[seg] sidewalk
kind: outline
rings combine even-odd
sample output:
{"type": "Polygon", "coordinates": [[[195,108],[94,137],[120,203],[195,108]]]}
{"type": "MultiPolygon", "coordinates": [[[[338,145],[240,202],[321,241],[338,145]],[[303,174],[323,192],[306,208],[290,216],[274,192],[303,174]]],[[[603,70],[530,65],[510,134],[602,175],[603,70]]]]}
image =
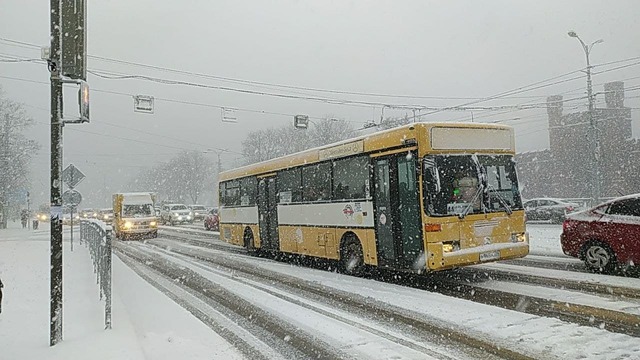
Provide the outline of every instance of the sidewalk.
{"type": "Polygon", "coordinates": [[[86,248],[78,243],[78,233],[74,234],[74,251],[70,252],[69,231],[65,226],[63,267],[63,341],[54,347],[49,347],[49,292],[50,286],[49,263],[49,242],[50,236],[48,224],[40,224],[40,229],[35,231],[22,229],[19,223],[10,223],[8,229],[0,230],[0,277],[5,285],[2,312],[0,316],[0,358],[4,360],[23,359],[95,360],[118,359],[132,360],[145,359],[209,359],[240,358],[232,347],[193,316],[140,278],[117,258],[113,257],[113,288],[112,319],[113,329],[104,331],[104,302],[99,301],[99,292],[90,257],[86,248]]]}

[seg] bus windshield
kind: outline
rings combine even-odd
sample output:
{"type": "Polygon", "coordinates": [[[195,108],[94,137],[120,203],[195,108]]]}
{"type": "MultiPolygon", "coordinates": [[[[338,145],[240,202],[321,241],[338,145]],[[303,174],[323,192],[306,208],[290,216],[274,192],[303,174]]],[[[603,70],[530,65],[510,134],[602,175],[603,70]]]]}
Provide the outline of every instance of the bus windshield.
{"type": "Polygon", "coordinates": [[[435,216],[468,215],[489,212],[509,212],[522,209],[522,203],[519,191],[513,156],[509,155],[438,155],[424,157],[424,178],[425,208],[428,215],[435,216]]]}

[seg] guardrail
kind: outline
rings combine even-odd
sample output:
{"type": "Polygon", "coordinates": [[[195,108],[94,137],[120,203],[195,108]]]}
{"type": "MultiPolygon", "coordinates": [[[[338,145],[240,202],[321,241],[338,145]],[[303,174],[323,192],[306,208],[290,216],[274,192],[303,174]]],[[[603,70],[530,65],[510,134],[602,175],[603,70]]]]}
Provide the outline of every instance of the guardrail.
{"type": "Polygon", "coordinates": [[[94,271],[100,292],[100,301],[104,296],[105,304],[105,329],[111,329],[111,301],[112,259],[112,249],[111,245],[112,237],[112,228],[101,221],[93,219],[84,219],[80,221],[80,243],[84,242],[88,245],[89,251],[93,261],[94,271]]]}

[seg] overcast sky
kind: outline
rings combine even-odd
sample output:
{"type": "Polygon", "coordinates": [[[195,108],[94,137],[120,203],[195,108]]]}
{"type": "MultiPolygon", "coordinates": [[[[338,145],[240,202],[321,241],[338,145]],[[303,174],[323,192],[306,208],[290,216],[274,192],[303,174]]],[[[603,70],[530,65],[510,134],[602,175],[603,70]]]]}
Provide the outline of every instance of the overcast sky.
{"type": "MultiPolygon", "coordinates": [[[[91,58],[89,69],[271,93],[373,102],[380,105],[338,105],[322,102],[133,80],[107,80],[91,74],[87,77],[91,88],[91,124],[65,126],[64,141],[64,163],[73,163],[88,176],[78,188],[85,196],[85,206],[108,206],[110,195],[139,170],[169,159],[182,149],[205,151],[211,147],[231,150],[222,156],[225,167],[233,166],[241,151],[240,143],[251,129],[292,124],[292,114],[307,114],[313,117],[330,116],[352,121],[355,128],[382,116],[382,104],[407,104],[432,107],[453,106],[522,87],[586,67],[584,54],[578,41],[567,36],[567,30],[575,30],[586,43],[604,39],[592,49],[591,63],[597,65],[640,56],[640,1],[424,1],[318,1],[102,0],[88,2],[88,53],[95,56],[229,78],[272,84],[259,86],[175,73],[91,58]],[[157,99],[154,114],[133,113],[133,94],[151,95],[157,99]],[[421,96],[413,99],[353,95],[277,87],[273,84],[350,92],[421,96]],[[237,123],[222,123],[220,106],[248,110],[235,112],[237,123]]],[[[48,72],[42,63],[0,63],[0,85],[8,97],[24,104],[37,123],[30,136],[43,145],[33,164],[33,192],[37,203],[48,201],[49,167],[49,85],[4,78],[9,77],[48,83],[48,72]]],[[[49,44],[49,0],[0,0],[0,38],[44,46],[49,44]]],[[[546,109],[528,110],[473,111],[474,121],[500,121],[515,126],[518,152],[548,148],[546,109]]],[[[544,103],[547,95],[564,94],[566,100],[584,95],[586,78],[564,81],[580,75],[575,73],[540,85],[559,83],[476,105],[495,106],[544,103]]],[[[602,83],[623,79],[627,88],[640,85],[640,59],[595,67],[594,84],[594,92],[603,91],[602,83]]],[[[40,50],[0,40],[0,55],[39,58],[40,50]]],[[[444,111],[422,117],[423,121],[471,121],[471,111],[444,111]]],[[[640,136],[640,90],[628,91],[625,105],[633,108],[634,136],[640,136]]],[[[66,93],[66,113],[75,111],[75,94],[70,88],[66,93]]],[[[565,104],[565,112],[586,109],[585,99],[565,104]]],[[[402,116],[410,110],[384,108],[384,116],[402,116]]],[[[604,105],[604,96],[598,95],[598,105],[604,105]]]]}

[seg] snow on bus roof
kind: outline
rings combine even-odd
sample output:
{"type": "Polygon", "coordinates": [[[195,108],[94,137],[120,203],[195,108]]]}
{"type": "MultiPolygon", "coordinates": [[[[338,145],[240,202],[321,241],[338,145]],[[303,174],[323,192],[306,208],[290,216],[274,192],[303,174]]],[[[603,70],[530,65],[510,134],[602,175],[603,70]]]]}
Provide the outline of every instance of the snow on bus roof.
{"type": "Polygon", "coordinates": [[[307,156],[312,154],[321,150],[368,139],[375,136],[376,137],[389,133],[395,132],[399,130],[408,129],[415,126],[426,128],[440,127],[463,128],[490,129],[497,129],[512,130],[514,127],[505,124],[485,123],[453,122],[417,122],[362,135],[337,142],[285,155],[275,158],[247,165],[237,168],[224,171],[220,173],[220,177],[223,178],[231,173],[241,174],[239,176],[247,175],[253,169],[272,163],[278,163],[290,157],[292,161],[297,156],[307,156]]]}

